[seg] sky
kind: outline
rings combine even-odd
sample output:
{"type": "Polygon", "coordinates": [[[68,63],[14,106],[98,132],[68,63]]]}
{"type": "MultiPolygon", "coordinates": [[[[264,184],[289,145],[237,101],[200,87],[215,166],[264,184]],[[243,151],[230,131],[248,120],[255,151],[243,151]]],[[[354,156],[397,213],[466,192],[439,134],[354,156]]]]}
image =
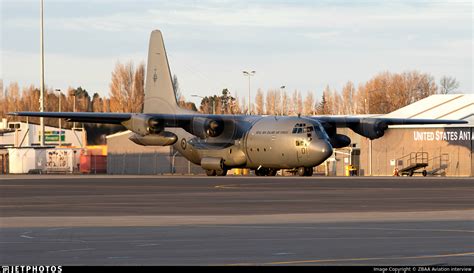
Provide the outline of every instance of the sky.
{"type": "MultiPolygon", "coordinates": [[[[459,92],[473,93],[473,7],[471,1],[370,1],[329,1],[283,0],[277,1],[213,0],[187,1],[65,0],[44,0],[45,44],[45,83],[48,87],[63,89],[81,86],[92,93],[108,95],[112,72],[117,62],[146,63],[149,36],[152,29],[160,29],[163,34],[172,73],[177,75],[181,92],[187,100],[199,102],[192,94],[204,96],[218,93],[225,88],[241,98],[248,96],[248,78],[243,75],[242,70],[253,70],[257,72],[251,79],[252,98],[259,87],[263,90],[276,89],[285,84],[287,91],[313,92],[318,98],[326,86],[339,90],[349,80],[357,85],[384,71],[397,72],[415,70],[432,75],[438,83],[443,75],[455,77],[460,83],[459,92]]],[[[22,86],[32,84],[40,86],[40,50],[39,35],[40,0],[0,0],[1,17],[0,22],[1,34],[0,74],[5,86],[16,81],[22,86]]]]}

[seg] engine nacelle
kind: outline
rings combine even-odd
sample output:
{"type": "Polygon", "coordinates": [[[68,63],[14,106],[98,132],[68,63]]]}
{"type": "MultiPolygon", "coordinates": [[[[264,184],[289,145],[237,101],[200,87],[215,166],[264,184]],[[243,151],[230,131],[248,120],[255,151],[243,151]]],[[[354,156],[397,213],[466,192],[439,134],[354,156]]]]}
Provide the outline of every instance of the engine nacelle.
{"type": "Polygon", "coordinates": [[[330,138],[330,143],[333,148],[341,148],[349,146],[351,142],[351,140],[348,136],[341,134],[336,134],[335,136],[330,138]]]}
{"type": "Polygon", "coordinates": [[[385,131],[388,127],[388,126],[385,122],[381,120],[371,119],[364,119],[359,122],[361,123],[349,127],[358,134],[368,138],[372,140],[375,139],[379,138],[383,136],[385,131]]]}
{"type": "Polygon", "coordinates": [[[146,146],[167,146],[172,145],[176,142],[178,138],[174,133],[166,131],[163,131],[158,134],[151,134],[143,136],[142,136],[138,134],[133,134],[129,139],[133,142],[139,145],[146,146]]]}
{"type": "Polygon", "coordinates": [[[132,115],[130,119],[122,123],[126,128],[130,130],[139,135],[144,136],[150,134],[158,134],[164,130],[164,124],[160,121],[149,116],[141,114],[132,115]]]}
{"type": "Polygon", "coordinates": [[[224,162],[222,158],[210,157],[205,157],[201,159],[201,167],[205,169],[212,170],[223,170],[224,168],[224,162]]]}
{"type": "Polygon", "coordinates": [[[224,123],[222,120],[216,119],[212,119],[200,117],[198,117],[193,119],[193,121],[190,134],[191,133],[196,136],[203,139],[210,137],[214,138],[219,136],[223,133],[224,129],[224,123]]]}

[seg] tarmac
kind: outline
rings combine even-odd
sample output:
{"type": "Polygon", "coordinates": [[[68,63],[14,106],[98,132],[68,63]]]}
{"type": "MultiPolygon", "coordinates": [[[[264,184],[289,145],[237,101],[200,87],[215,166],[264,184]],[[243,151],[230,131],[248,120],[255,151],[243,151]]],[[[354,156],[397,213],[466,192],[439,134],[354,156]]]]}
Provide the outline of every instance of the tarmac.
{"type": "Polygon", "coordinates": [[[244,177],[162,176],[52,175],[0,176],[0,264],[112,265],[474,265],[474,180],[470,178],[398,177],[348,177],[344,178],[312,177],[244,177]]]}

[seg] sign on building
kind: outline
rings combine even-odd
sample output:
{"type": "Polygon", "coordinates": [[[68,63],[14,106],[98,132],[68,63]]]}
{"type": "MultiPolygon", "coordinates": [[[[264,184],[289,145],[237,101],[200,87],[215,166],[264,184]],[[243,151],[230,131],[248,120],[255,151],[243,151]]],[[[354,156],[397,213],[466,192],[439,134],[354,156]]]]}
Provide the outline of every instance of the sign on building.
{"type": "MultiPolygon", "coordinates": [[[[52,130],[54,131],[45,131],[44,138],[45,138],[45,142],[59,142],[60,137],[62,142],[66,141],[65,140],[65,131],[60,130],[62,131],[52,130]]],[[[38,138],[40,142],[41,140],[41,135],[38,135],[38,138]]]]}

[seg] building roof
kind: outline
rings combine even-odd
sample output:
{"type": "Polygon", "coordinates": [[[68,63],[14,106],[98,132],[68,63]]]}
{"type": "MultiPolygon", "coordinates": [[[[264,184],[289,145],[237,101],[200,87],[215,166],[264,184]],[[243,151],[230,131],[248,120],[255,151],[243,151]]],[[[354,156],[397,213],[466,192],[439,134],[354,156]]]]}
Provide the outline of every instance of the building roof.
{"type": "Polygon", "coordinates": [[[433,95],[411,104],[385,115],[385,117],[402,118],[438,119],[468,120],[471,125],[474,124],[474,94],[447,94],[445,95],[433,95]]]}

